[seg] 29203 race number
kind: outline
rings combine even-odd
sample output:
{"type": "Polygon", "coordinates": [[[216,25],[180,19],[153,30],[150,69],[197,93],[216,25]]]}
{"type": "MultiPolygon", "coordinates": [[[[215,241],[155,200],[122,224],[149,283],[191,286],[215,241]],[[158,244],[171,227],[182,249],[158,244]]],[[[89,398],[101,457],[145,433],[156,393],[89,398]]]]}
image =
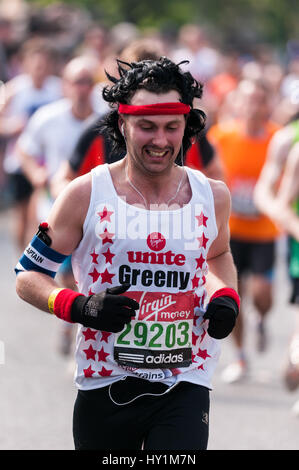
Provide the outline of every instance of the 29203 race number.
{"type": "Polygon", "coordinates": [[[141,347],[146,346],[149,348],[160,348],[165,346],[168,348],[172,348],[176,346],[180,347],[185,346],[189,343],[190,333],[190,323],[183,321],[178,323],[171,323],[166,326],[160,323],[153,323],[149,325],[147,322],[136,322],[135,324],[131,323],[127,324],[123,332],[120,333],[116,341],[117,345],[133,345],[141,347]]]}

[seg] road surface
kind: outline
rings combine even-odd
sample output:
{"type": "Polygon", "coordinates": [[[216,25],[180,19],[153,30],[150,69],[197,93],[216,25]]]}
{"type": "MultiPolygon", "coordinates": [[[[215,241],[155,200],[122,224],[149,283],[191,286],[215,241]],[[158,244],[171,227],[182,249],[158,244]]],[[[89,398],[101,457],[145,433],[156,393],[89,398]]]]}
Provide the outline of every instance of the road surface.
{"type": "MultiPolygon", "coordinates": [[[[0,274],[1,304],[0,327],[0,450],[73,450],[72,429],[73,404],[76,394],[73,382],[73,362],[68,358],[62,357],[57,351],[61,322],[52,316],[44,314],[19,299],[15,293],[15,276],[13,270],[17,257],[11,238],[12,228],[12,217],[9,211],[0,213],[0,274]]],[[[292,330],[294,318],[286,302],[289,290],[283,263],[280,258],[275,282],[276,288],[275,305],[268,319],[269,347],[265,353],[259,355],[255,349],[255,314],[249,304],[247,322],[247,348],[250,354],[250,374],[248,380],[242,384],[229,385],[222,382],[221,377],[222,368],[229,363],[233,356],[233,351],[230,339],[223,340],[222,356],[213,381],[214,387],[211,397],[210,430],[209,450],[299,450],[299,419],[291,411],[293,405],[299,398],[299,391],[291,393],[285,389],[282,379],[282,370],[289,336],[292,330]]]]}

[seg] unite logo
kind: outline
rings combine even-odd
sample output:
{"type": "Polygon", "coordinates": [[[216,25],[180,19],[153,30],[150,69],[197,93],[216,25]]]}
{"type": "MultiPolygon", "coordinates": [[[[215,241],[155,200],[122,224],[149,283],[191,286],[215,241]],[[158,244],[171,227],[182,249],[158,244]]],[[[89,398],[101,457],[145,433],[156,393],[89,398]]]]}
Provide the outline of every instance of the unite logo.
{"type": "Polygon", "coordinates": [[[147,244],[150,249],[154,251],[160,251],[164,249],[166,244],[166,240],[164,236],[160,233],[158,232],[153,232],[149,234],[147,238],[147,244]]]}
{"type": "Polygon", "coordinates": [[[129,263],[140,263],[161,264],[183,266],[186,260],[184,254],[176,254],[169,250],[166,252],[160,252],[165,248],[166,244],[166,239],[161,233],[157,232],[151,232],[148,236],[146,240],[147,245],[151,252],[131,251],[127,251],[128,259],[129,263]]]}

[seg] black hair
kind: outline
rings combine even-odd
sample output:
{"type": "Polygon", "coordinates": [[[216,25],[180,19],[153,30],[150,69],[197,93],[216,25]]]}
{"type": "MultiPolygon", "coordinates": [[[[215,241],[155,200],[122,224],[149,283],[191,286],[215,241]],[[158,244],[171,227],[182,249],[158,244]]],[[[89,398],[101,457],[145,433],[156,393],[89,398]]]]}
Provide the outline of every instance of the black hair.
{"type": "MultiPolygon", "coordinates": [[[[126,150],[126,144],[118,125],[119,117],[118,110],[114,108],[120,103],[129,104],[131,99],[137,90],[142,89],[156,93],[165,93],[171,90],[177,90],[181,97],[182,102],[191,106],[191,110],[186,119],[186,125],[182,143],[183,152],[184,156],[192,143],[192,138],[197,137],[205,125],[206,117],[205,113],[201,110],[197,109],[193,109],[193,100],[202,96],[203,85],[195,80],[189,72],[182,71],[180,65],[189,61],[184,61],[176,64],[166,57],[162,57],[158,60],[142,60],[138,62],[127,63],[117,59],[119,78],[113,77],[106,72],[107,77],[114,85],[104,87],[103,92],[103,97],[110,105],[114,109],[103,118],[100,128],[100,132],[105,132],[109,137],[112,142],[113,151],[117,151],[122,152],[126,150]]],[[[180,155],[176,160],[180,161],[180,155]]]]}

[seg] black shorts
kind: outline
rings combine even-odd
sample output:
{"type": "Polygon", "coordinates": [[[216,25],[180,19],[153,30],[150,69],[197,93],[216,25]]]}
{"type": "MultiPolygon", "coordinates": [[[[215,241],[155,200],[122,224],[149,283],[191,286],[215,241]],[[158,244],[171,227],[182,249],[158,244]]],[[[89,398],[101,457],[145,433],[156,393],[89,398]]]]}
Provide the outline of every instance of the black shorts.
{"type": "Polygon", "coordinates": [[[239,276],[246,273],[251,274],[259,274],[269,278],[270,279],[272,278],[274,263],[275,265],[275,241],[267,242],[250,242],[233,239],[232,238],[230,243],[232,254],[239,276]]]}
{"type": "Polygon", "coordinates": [[[299,305],[299,278],[293,278],[291,277],[292,290],[290,299],[290,303],[299,305]]]}
{"type": "MultiPolygon", "coordinates": [[[[74,441],[76,450],[115,450],[124,449],[137,450],[141,449],[148,450],[206,450],[208,441],[209,421],[209,388],[186,382],[180,382],[166,394],[158,396],[141,396],[128,404],[122,405],[115,404],[109,395],[109,386],[89,391],[78,391],[74,409],[73,424],[74,441]]],[[[129,399],[148,392],[155,393],[163,393],[167,387],[160,383],[154,383],[136,378],[129,377],[124,381],[113,383],[110,389],[110,394],[115,402],[132,401],[129,399]]]]}
{"type": "Polygon", "coordinates": [[[31,184],[28,180],[24,175],[20,173],[15,173],[17,174],[12,174],[8,175],[8,189],[11,198],[13,202],[21,202],[27,200],[31,195],[33,191],[33,188],[31,184]]]}

